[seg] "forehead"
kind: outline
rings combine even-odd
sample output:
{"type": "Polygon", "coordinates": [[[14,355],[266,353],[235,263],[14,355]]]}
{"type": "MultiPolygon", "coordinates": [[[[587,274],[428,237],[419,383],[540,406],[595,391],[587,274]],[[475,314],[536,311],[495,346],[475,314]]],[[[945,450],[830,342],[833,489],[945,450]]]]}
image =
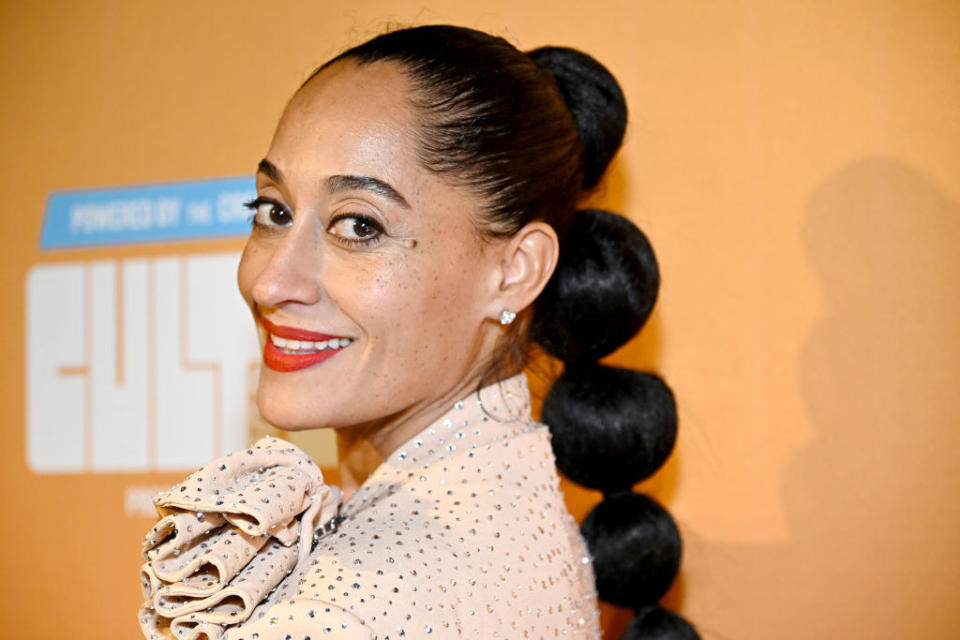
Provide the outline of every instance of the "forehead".
{"type": "Polygon", "coordinates": [[[409,99],[409,83],[397,63],[377,62],[361,66],[350,60],[343,60],[332,65],[314,77],[294,95],[283,114],[273,140],[270,155],[291,170],[307,168],[313,173],[372,175],[391,181],[401,179],[401,169],[408,172],[417,166],[416,131],[416,115],[409,99]]]}
{"type": "Polygon", "coordinates": [[[332,176],[364,176],[386,182],[407,201],[415,213],[408,221],[424,227],[475,234],[482,200],[470,187],[456,183],[423,167],[419,158],[419,132],[418,114],[410,99],[411,85],[398,63],[380,62],[362,65],[346,60],[335,63],[310,80],[292,99],[282,116],[266,159],[280,170],[290,206],[299,207],[325,191],[319,186],[332,176]]]}

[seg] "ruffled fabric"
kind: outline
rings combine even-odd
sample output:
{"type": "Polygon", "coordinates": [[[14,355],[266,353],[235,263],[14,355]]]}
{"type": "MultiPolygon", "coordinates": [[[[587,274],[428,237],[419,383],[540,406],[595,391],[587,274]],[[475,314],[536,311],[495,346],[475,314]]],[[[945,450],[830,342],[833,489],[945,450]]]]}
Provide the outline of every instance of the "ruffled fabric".
{"type": "Polygon", "coordinates": [[[230,627],[243,623],[280,582],[310,555],[315,532],[329,528],[337,514],[341,499],[340,489],[324,484],[321,471],[302,450],[283,440],[267,437],[245,450],[231,453],[204,466],[181,483],[154,498],[161,519],[143,538],[143,550],[147,560],[141,569],[141,582],[145,599],[139,614],[140,627],[147,639],[218,640],[230,627]]]}

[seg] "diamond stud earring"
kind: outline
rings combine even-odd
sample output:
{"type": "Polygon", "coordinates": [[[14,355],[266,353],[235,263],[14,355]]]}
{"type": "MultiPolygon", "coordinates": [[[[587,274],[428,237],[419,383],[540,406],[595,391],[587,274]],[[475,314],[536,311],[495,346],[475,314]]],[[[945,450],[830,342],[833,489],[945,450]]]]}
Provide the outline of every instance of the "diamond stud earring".
{"type": "Polygon", "coordinates": [[[516,319],[516,314],[508,309],[503,309],[499,316],[499,322],[503,325],[509,325],[516,319]]]}

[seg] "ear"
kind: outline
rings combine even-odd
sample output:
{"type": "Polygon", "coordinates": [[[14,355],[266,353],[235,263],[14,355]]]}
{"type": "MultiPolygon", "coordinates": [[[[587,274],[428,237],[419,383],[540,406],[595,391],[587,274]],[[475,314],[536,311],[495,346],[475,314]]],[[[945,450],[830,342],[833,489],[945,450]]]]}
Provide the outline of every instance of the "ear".
{"type": "Polygon", "coordinates": [[[550,225],[536,220],[526,225],[499,248],[500,264],[498,290],[491,301],[491,307],[488,311],[488,317],[497,319],[504,308],[518,314],[532,304],[548,282],[556,266],[559,253],[559,244],[556,232],[550,225]]]}

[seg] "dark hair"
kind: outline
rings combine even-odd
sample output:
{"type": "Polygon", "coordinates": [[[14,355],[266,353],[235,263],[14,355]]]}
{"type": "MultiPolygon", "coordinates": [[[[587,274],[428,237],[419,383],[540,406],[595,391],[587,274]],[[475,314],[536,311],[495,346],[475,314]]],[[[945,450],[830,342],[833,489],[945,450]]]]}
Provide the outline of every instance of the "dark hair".
{"type": "Polygon", "coordinates": [[[632,493],[632,485],[659,469],[673,448],[676,432],[676,413],[672,391],[654,374],[605,366],[595,362],[635,336],[651,312],[660,282],[655,256],[645,236],[626,218],[601,210],[577,211],[577,201],[598,183],[622,142],[627,118],[626,104],[617,81],[600,63],[582,52],[562,47],[544,47],[525,54],[501,38],[457,26],[424,26],[385,33],[336,57],[315,72],[346,58],[361,65],[384,61],[397,62],[412,84],[412,101],[420,116],[418,159],[425,168],[475,190],[484,204],[477,225],[481,232],[494,237],[510,236],[537,219],[552,225],[560,238],[560,259],[551,280],[533,306],[528,335],[518,337],[515,348],[529,338],[566,364],[545,400],[542,419],[551,428],[558,468],[572,480],[603,491],[606,498],[589,513],[581,528],[593,559],[600,598],[633,609],[638,613],[625,637],[668,640],[699,637],[688,622],[656,606],[679,570],[681,539],[671,516],[650,497],[632,493]]]}

